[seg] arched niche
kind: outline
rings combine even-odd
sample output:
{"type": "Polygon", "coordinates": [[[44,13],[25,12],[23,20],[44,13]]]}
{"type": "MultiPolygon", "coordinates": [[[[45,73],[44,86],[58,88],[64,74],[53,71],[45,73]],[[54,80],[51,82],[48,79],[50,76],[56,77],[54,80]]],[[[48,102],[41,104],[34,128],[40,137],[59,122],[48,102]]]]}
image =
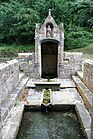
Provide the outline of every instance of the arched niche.
{"type": "Polygon", "coordinates": [[[52,23],[48,22],[46,25],[46,37],[53,37],[53,29],[54,27],[52,23]]]}

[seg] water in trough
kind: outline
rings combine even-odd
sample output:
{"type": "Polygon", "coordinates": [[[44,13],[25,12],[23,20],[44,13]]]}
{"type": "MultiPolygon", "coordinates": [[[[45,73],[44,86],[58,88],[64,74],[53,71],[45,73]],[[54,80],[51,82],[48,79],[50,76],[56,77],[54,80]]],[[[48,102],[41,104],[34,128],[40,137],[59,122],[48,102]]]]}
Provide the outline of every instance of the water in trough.
{"type": "Polygon", "coordinates": [[[33,112],[29,111],[31,112],[24,112],[23,120],[22,121],[19,132],[17,138],[18,139],[86,139],[83,134],[79,123],[78,120],[76,113],[73,111],[63,112],[57,111],[52,111],[47,113],[41,112],[39,111],[38,113],[37,111],[33,112]]]}

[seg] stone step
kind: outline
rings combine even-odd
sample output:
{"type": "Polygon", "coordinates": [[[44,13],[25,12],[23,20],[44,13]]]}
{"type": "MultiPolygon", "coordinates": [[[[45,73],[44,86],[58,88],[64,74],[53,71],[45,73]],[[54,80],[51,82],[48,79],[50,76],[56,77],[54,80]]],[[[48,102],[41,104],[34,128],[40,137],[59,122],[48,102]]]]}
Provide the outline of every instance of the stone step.
{"type": "Polygon", "coordinates": [[[79,80],[83,81],[83,71],[77,71],[77,76],[81,79],[79,80]]]}
{"type": "Polygon", "coordinates": [[[74,82],[75,83],[78,90],[78,91],[82,97],[83,100],[87,109],[90,111],[92,106],[92,102],[93,94],[92,93],[80,79],[76,76],[72,76],[72,78],[74,82]]]}
{"type": "Polygon", "coordinates": [[[83,128],[83,130],[85,133],[87,137],[87,139],[90,139],[91,127],[91,118],[89,113],[85,107],[83,103],[78,103],[75,105],[75,109],[77,113],[79,120],[83,128]]]}

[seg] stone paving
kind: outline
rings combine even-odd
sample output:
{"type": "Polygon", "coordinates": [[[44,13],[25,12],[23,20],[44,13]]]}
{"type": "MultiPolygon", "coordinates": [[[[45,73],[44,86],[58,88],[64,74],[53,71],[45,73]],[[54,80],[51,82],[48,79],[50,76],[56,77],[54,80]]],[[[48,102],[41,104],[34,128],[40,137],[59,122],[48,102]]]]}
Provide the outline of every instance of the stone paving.
{"type": "Polygon", "coordinates": [[[41,105],[42,101],[42,95],[43,95],[41,91],[37,91],[34,89],[29,89],[28,94],[27,100],[29,103],[29,105],[41,105]]]}
{"type": "Polygon", "coordinates": [[[47,82],[47,79],[41,79],[35,80],[37,79],[32,79],[30,78],[26,85],[26,87],[30,88],[28,92],[27,100],[29,103],[29,105],[40,105],[42,102],[42,91],[36,91],[35,89],[31,89],[31,88],[35,88],[35,83],[38,83],[43,85],[43,83],[49,84],[56,83],[56,82],[61,84],[60,86],[61,90],[59,91],[53,91],[52,94],[52,103],[55,104],[74,104],[76,100],[80,100],[80,96],[78,94],[76,89],[74,88],[76,87],[74,83],[71,79],[50,79],[50,82],[47,82]],[[61,89],[63,88],[68,88],[66,89],[61,89]],[[77,95],[77,99],[76,97],[77,95]]]}
{"type": "Polygon", "coordinates": [[[53,91],[52,94],[52,102],[53,106],[55,104],[68,104],[66,105],[71,104],[75,104],[77,102],[81,102],[81,99],[77,92],[78,91],[74,88],[69,88],[65,89],[61,89],[61,91],[53,91]]]}

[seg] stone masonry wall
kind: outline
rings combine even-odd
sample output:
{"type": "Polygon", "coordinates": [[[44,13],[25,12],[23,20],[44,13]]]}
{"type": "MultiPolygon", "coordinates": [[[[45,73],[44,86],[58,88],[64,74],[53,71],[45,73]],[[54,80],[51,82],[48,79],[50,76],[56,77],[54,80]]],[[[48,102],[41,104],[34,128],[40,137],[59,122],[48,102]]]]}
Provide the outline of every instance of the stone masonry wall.
{"type": "Polygon", "coordinates": [[[81,70],[82,68],[82,56],[83,54],[82,53],[72,52],[65,52],[64,54],[64,58],[63,65],[60,65],[62,66],[58,69],[60,69],[60,73],[59,77],[62,78],[67,78],[72,76],[70,75],[75,75],[77,71],[81,70]]]}
{"type": "Polygon", "coordinates": [[[36,78],[38,77],[38,66],[39,65],[35,64],[34,55],[34,53],[18,53],[19,63],[19,70],[23,71],[26,75],[31,77],[36,78]]]}
{"type": "MultiPolygon", "coordinates": [[[[77,71],[82,69],[82,53],[70,52],[66,52],[65,51],[64,56],[63,64],[59,65],[58,69],[56,70],[60,70],[58,72],[58,78],[67,78],[72,76],[70,75],[75,75],[75,74],[77,71]]],[[[18,54],[19,60],[20,70],[24,71],[26,74],[26,75],[36,78],[38,78],[38,70],[39,72],[38,67],[39,66],[34,63],[34,54],[32,53],[20,53],[18,54]]],[[[42,66],[41,69],[42,71],[42,66]]]]}
{"type": "Polygon", "coordinates": [[[19,73],[18,68],[19,70],[19,65],[17,60],[13,60],[5,63],[0,64],[0,86],[1,90],[0,88],[1,96],[1,105],[3,103],[8,96],[17,85],[18,83],[19,77],[19,73]]]}
{"type": "Polygon", "coordinates": [[[13,103],[14,99],[11,98],[12,96],[9,98],[9,97],[14,89],[15,89],[19,82],[19,65],[18,60],[14,59],[16,60],[12,60],[5,63],[1,63],[0,66],[0,139],[2,138],[2,134],[1,131],[3,130],[1,130],[4,124],[5,120],[7,116],[8,115],[13,103]]]}
{"type": "Polygon", "coordinates": [[[84,61],[83,70],[83,81],[86,85],[91,91],[92,93],[93,91],[93,60],[86,60],[84,61]]]}
{"type": "Polygon", "coordinates": [[[34,69],[33,71],[34,67],[33,69],[34,65],[34,53],[18,53],[19,63],[19,70],[24,72],[27,76],[30,76],[30,74],[33,76],[32,74],[34,74],[34,69]]]}

